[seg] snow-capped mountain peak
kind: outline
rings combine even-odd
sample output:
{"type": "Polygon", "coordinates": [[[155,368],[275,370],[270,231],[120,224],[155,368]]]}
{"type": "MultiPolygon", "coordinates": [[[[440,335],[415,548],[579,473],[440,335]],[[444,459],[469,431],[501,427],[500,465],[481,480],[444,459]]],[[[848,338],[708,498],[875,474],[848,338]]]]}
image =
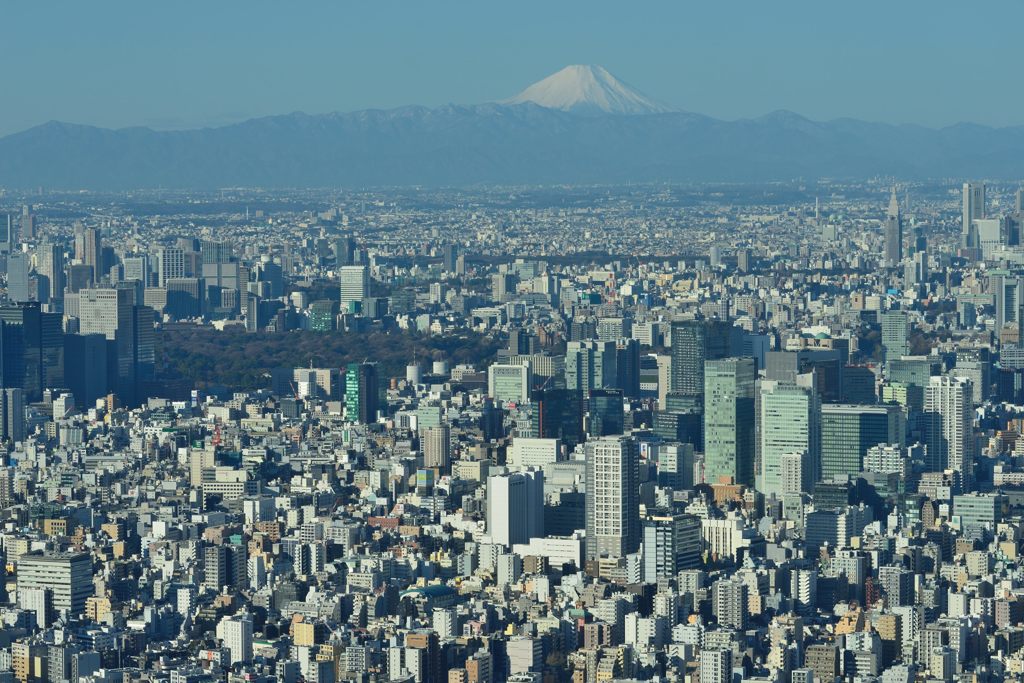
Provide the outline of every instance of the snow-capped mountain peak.
{"type": "Polygon", "coordinates": [[[640,93],[617,79],[600,65],[570,65],[530,86],[514,97],[503,102],[507,104],[533,103],[544,107],[577,113],[636,115],[669,112],[673,109],[640,93]]]}

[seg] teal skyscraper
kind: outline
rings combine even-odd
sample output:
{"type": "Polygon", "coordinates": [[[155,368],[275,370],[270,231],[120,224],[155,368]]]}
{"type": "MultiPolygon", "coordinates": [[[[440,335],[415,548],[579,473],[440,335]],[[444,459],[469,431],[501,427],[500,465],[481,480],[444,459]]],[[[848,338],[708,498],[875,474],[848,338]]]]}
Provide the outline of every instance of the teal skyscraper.
{"type": "Polygon", "coordinates": [[[755,373],[753,358],[725,358],[706,361],[704,371],[705,408],[704,415],[705,449],[705,482],[716,483],[723,476],[731,478],[734,482],[750,485],[754,484],[754,407],[755,373]]]}

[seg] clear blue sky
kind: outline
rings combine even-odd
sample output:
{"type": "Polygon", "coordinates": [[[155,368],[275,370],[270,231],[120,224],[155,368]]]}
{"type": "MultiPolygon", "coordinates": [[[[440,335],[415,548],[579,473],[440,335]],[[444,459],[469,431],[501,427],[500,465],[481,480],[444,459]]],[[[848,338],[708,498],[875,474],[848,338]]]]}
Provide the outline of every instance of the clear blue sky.
{"type": "Polygon", "coordinates": [[[730,119],[789,109],[815,119],[848,117],[939,126],[966,120],[998,126],[1024,124],[1020,31],[1024,23],[1024,1],[904,0],[837,2],[830,0],[683,0],[660,2],[545,1],[347,0],[180,0],[75,2],[5,2],[0,6],[3,46],[0,68],[0,136],[53,119],[114,127],[137,125],[171,128],[221,124],[251,117],[302,110],[311,113],[416,104],[473,103],[504,98],[569,63],[597,63],[649,96],[684,109],[730,119]]]}

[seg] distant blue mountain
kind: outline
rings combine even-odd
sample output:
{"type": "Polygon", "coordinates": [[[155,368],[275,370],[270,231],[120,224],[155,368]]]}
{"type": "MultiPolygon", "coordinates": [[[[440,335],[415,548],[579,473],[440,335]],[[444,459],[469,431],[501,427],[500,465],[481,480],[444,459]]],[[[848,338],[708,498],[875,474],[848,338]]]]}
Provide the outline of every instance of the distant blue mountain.
{"type": "Polygon", "coordinates": [[[889,125],[845,119],[817,123],[790,112],[777,112],[755,119],[725,121],[686,112],[620,113],[578,113],[524,102],[465,106],[418,107],[313,115],[299,113],[255,119],[234,125],[183,131],[156,131],[145,128],[108,129],[54,122],[0,138],[0,187],[111,190],[138,188],[214,188],[231,186],[304,187],[652,182],[657,181],[768,181],[805,177],[861,178],[878,175],[912,178],[968,177],[1018,179],[1024,175],[1024,127],[993,128],[965,123],[940,129],[909,125],[889,125]]]}

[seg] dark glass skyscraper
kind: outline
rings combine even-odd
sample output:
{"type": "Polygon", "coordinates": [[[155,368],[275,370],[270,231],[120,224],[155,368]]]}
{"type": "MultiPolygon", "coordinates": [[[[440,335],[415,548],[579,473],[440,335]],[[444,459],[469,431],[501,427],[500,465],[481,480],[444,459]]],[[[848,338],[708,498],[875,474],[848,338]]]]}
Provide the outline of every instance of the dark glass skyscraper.
{"type": "Polygon", "coordinates": [[[348,365],[346,374],[345,397],[346,414],[349,419],[362,424],[370,423],[376,421],[379,408],[379,384],[376,364],[371,363],[352,363],[348,365]]]}
{"type": "Polygon", "coordinates": [[[671,354],[672,358],[670,390],[675,394],[702,399],[704,394],[704,365],[706,361],[724,358],[729,356],[731,326],[727,321],[711,320],[685,320],[672,322],[671,354]]]}

